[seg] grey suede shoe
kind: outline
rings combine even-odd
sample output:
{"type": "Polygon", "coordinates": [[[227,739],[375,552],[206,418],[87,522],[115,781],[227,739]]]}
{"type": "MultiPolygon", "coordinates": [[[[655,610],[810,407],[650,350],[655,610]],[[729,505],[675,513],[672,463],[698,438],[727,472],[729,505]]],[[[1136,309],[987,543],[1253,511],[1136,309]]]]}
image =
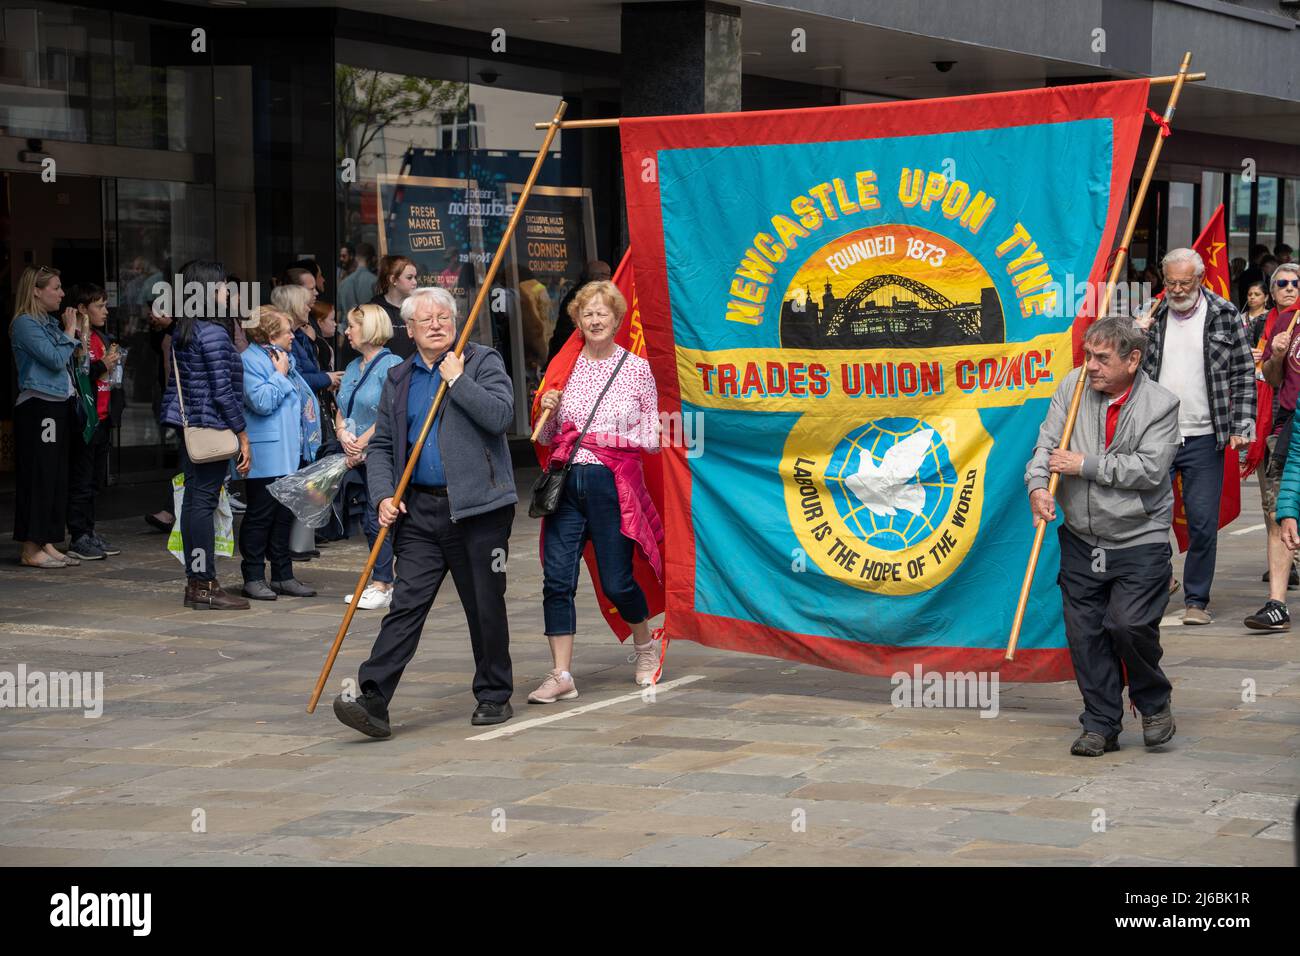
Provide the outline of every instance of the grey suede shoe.
{"type": "Polygon", "coordinates": [[[1161,710],[1152,715],[1142,717],[1144,744],[1148,747],[1158,746],[1167,742],[1175,736],[1176,727],[1170,706],[1168,702],[1161,710]]]}
{"type": "Polygon", "coordinates": [[[242,589],[242,594],[246,597],[254,600],[265,601],[273,601],[277,599],[277,595],[268,586],[264,580],[246,581],[242,589]]]}
{"type": "Polygon", "coordinates": [[[1107,739],[1097,732],[1085,731],[1074,742],[1070,751],[1072,755],[1091,757],[1102,756],[1105,752],[1119,751],[1118,735],[1107,739]]]}
{"type": "Polygon", "coordinates": [[[270,581],[270,589],[280,595],[295,597],[311,597],[316,596],[316,591],[306,586],[295,578],[291,578],[284,581],[270,581]]]}

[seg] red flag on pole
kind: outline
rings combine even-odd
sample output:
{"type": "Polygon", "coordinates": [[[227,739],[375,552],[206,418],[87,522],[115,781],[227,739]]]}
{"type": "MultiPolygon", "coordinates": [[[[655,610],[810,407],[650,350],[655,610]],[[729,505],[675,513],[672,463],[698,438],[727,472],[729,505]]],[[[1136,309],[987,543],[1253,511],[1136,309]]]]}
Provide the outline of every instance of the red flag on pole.
{"type": "MultiPolygon", "coordinates": [[[[613,281],[627,301],[628,307],[624,320],[615,337],[615,342],[636,356],[645,357],[646,347],[629,249],[613,275],[613,281]]],[[[585,343],[580,329],[575,330],[547,367],[533,399],[530,420],[534,425],[539,417],[541,396],[550,389],[563,389],[585,343]]],[[[664,611],[664,586],[638,548],[634,550],[633,570],[635,579],[644,592],[651,618],[664,611]]],[[[595,589],[599,606],[608,624],[622,642],[632,632],[601,589],[593,544],[588,542],[584,550],[584,558],[595,589]]],[[[664,501],[662,471],[656,454],[642,452],[642,467],[646,487],[659,514],[664,515],[664,501]]],[[[534,442],[534,449],[542,468],[547,467],[551,448],[534,442]]]]}
{"type": "MultiPolygon", "coordinates": [[[[1193,248],[1201,257],[1205,265],[1203,285],[1224,299],[1231,299],[1230,274],[1224,218],[1224,206],[1220,204],[1203,231],[1193,244],[1193,248]]],[[[1220,529],[1232,522],[1240,513],[1240,486],[1243,473],[1238,456],[1232,448],[1226,448],[1224,455],[1224,472],[1218,524],[1220,529]]],[[[1181,475],[1173,483],[1174,499],[1173,528],[1181,553],[1186,551],[1189,544],[1187,522],[1181,494],[1181,475]]],[[[1256,380],[1261,420],[1255,441],[1262,441],[1264,421],[1262,416],[1271,415],[1271,388],[1266,396],[1260,392],[1268,386],[1256,380]]]]}

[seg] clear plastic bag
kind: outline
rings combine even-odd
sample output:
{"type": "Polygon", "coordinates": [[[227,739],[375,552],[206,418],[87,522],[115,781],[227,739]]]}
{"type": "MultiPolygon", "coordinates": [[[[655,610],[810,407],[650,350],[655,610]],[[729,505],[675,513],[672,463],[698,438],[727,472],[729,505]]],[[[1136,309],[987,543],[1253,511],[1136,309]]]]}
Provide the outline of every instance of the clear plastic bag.
{"type": "Polygon", "coordinates": [[[291,474],[279,478],[269,486],[269,492],[292,512],[296,518],[312,528],[322,528],[328,521],[334,500],[349,469],[345,455],[337,454],[325,457],[291,474]]]}

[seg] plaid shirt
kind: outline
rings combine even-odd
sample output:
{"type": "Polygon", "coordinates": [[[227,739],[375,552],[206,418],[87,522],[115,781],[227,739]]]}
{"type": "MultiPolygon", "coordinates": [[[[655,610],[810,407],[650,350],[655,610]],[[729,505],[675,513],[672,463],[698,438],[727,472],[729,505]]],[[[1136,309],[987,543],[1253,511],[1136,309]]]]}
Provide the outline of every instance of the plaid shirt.
{"type": "MultiPolygon", "coordinates": [[[[1201,288],[1207,307],[1204,330],[1207,391],[1218,450],[1225,447],[1231,435],[1254,437],[1256,407],[1255,368],[1246,331],[1235,306],[1207,289],[1201,288]]],[[[1168,298],[1162,300],[1155,313],[1155,319],[1147,333],[1149,342],[1143,363],[1144,370],[1152,379],[1159,380],[1164,344],[1164,334],[1169,308],[1168,298]]]]}

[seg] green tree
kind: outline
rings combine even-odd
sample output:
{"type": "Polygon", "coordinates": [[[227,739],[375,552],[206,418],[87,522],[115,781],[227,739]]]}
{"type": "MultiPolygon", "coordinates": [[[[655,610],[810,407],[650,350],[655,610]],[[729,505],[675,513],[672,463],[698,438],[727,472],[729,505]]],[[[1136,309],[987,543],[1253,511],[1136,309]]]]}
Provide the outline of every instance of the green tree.
{"type": "MultiPolygon", "coordinates": [[[[435,122],[438,112],[463,112],[468,106],[468,84],[384,72],[336,63],[336,143],[338,164],[351,157],[359,167],[374,150],[375,141],[385,130],[406,128],[435,122]]],[[[343,186],[343,237],[353,239],[355,218],[359,211],[353,203],[355,183],[344,181],[343,186]]]]}

